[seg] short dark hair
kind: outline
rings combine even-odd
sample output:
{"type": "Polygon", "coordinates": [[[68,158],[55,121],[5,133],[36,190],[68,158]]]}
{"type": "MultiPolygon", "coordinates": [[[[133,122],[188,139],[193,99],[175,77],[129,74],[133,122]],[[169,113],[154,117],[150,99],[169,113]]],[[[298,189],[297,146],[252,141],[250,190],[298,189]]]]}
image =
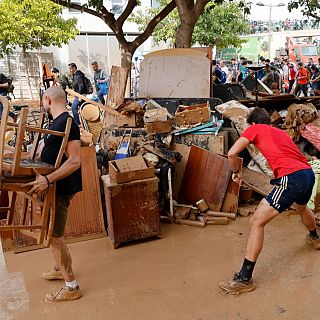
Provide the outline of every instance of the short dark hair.
{"type": "Polygon", "coordinates": [[[59,70],[55,67],[54,66],[51,70],[52,73],[59,73],[59,70]]]}
{"type": "Polygon", "coordinates": [[[254,124],[252,123],[259,124],[270,124],[270,117],[266,109],[258,107],[255,107],[250,113],[247,119],[247,122],[250,124],[254,124]]]}
{"type": "Polygon", "coordinates": [[[213,66],[217,65],[217,61],[216,60],[212,60],[212,64],[213,66]]]}
{"type": "Polygon", "coordinates": [[[98,63],[99,62],[96,61],[92,62],[92,65],[98,65],[98,63]]]}
{"type": "Polygon", "coordinates": [[[69,63],[68,65],[69,67],[77,69],[77,65],[74,63],[69,63]]]}
{"type": "Polygon", "coordinates": [[[304,63],[300,62],[298,64],[299,67],[303,66],[303,64],[304,63]]]}

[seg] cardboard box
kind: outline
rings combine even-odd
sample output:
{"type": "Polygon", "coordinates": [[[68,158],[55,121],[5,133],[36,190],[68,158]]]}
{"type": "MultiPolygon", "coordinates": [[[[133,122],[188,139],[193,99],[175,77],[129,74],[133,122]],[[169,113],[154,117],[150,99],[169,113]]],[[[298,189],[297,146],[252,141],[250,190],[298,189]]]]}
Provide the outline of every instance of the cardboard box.
{"type": "Polygon", "coordinates": [[[166,120],[168,121],[157,121],[145,124],[145,127],[148,134],[153,134],[170,133],[172,130],[172,124],[171,120],[166,120]]]}
{"type": "Polygon", "coordinates": [[[175,117],[175,122],[177,126],[181,126],[181,127],[194,124],[201,123],[205,123],[210,121],[210,117],[211,113],[210,108],[208,104],[198,104],[200,105],[188,106],[179,106],[176,112],[175,117]]]}
{"type": "Polygon", "coordinates": [[[152,178],[155,176],[155,170],[153,166],[148,166],[143,157],[141,156],[137,156],[119,160],[109,161],[109,169],[110,181],[117,184],[129,182],[137,180],[142,180],[152,178]]]}

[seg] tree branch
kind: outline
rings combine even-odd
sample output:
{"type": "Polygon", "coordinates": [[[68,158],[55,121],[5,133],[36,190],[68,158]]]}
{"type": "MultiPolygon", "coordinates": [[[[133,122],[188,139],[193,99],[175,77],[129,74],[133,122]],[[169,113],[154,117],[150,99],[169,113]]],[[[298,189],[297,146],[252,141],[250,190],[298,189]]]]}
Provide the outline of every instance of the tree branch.
{"type": "Polygon", "coordinates": [[[313,13],[311,8],[310,5],[309,1],[307,0],[306,0],[306,4],[308,9],[308,16],[310,16],[318,20],[320,20],[320,16],[316,15],[318,14],[313,13]]]}
{"type": "Polygon", "coordinates": [[[168,5],[151,20],[148,24],[143,33],[141,33],[132,43],[132,47],[130,48],[134,51],[151,35],[158,23],[162,21],[165,18],[176,8],[176,4],[175,0],[172,0],[168,5]]]}
{"type": "Polygon", "coordinates": [[[137,0],[129,0],[127,5],[124,11],[123,12],[116,21],[116,23],[120,29],[123,25],[126,19],[127,19],[134,9],[138,4],[137,0]]]}
{"type": "Polygon", "coordinates": [[[74,3],[70,2],[67,0],[49,0],[55,3],[68,8],[72,8],[78,10],[82,12],[86,12],[87,13],[95,16],[100,18],[100,16],[98,12],[97,11],[84,6],[85,5],[81,5],[74,3]]]}
{"type": "Polygon", "coordinates": [[[210,0],[197,0],[196,4],[195,2],[194,12],[195,10],[195,14],[198,18],[202,13],[203,11],[205,6],[210,0]]]}

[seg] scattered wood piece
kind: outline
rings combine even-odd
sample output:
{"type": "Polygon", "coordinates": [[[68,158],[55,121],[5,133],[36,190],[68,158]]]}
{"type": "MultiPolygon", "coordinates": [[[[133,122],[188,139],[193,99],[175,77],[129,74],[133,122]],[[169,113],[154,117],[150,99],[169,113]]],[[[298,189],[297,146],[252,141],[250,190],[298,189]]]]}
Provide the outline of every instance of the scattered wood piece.
{"type": "Polygon", "coordinates": [[[113,109],[117,109],[123,103],[127,84],[127,81],[129,73],[129,69],[127,68],[116,66],[112,66],[111,72],[110,83],[109,89],[106,101],[106,105],[111,108],[113,109]]]}
{"type": "MultiPolygon", "coordinates": [[[[221,209],[221,211],[225,212],[236,213],[237,211],[239,199],[240,182],[233,181],[232,177],[231,175],[229,182],[226,192],[226,195],[223,202],[221,209]]],[[[242,158],[238,158],[238,167],[240,170],[241,175],[242,173],[243,160],[242,158]]]]}
{"type": "MultiPolygon", "coordinates": [[[[107,112],[116,116],[120,116],[122,115],[121,114],[114,110],[102,104],[97,102],[90,99],[85,96],[78,93],[73,90],[69,89],[66,89],[65,91],[72,96],[74,96],[80,98],[80,99],[85,101],[89,103],[99,107],[101,109],[107,111],[107,112]]],[[[123,117],[125,118],[125,116],[121,116],[123,117]]]]}
{"type": "Polygon", "coordinates": [[[212,211],[208,211],[204,214],[207,216],[212,217],[225,217],[235,220],[236,218],[236,213],[220,212],[212,211]]]}
{"type": "Polygon", "coordinates": [[[227,217],[210,217],[212,218],[207,218],[206,224],[209,225],[227,225],[229,221],[227,217]]]}
{"type": "Polygon", "coordinates": [[[172,124],[171,120],[166,120],[168,121],[158,121],[147,123],[145,125],[146,130],[148,134],[153,134],[170,133],[172,130],[172,124]]]}
{"type": "Polygon", "coordinates": [[[179,106],[179,107],[175,115],[175,122],[176,126],[181,127],[185,126],[186,125],[190,125],[200,123],[205,123],[210,121],[210,110],[209,103],[205,103],[207,104],[202,104],[191,106],[179,106]]]}
{"type": "Polygon", "coordinates": [[[190,215],[190,213],[193,207],[190,205],[177,204],[175,205],[174,206],[174,216],[178,219],[189,219],[190,215]]]}
{"type": "Polygon", "coordinates": [[[265,174],[254,171],[249,169],[243,168],[243,175],[242,180],[243,184],[247,186],[253,190],[264,196],[268,194],[272,189],[272,185],[270,185],[270,176],[269,176],[265,174]]]}
{"type": "Polygon", "coordinates": [[[205,222],[199,221],[192,221],[184,219],[176,219],[175,221],[177,224],[193,226],[201,227],[205,227],[205,222]]]}
{"type": "Polygon", "coordinates": [[[182,186],[180,189],[179,202],[189,204],[195,203],[200,199],[204,199],[207,203],[211,210],[220,211],[232,171],[231,171],[228,159],[192,145],[191,148],[187,164],[184,175],[182,186]]]}
{"type": "Polygon", "coordinates": [[[242,207],[238,208],[238,214],[244,217],[247,217],[250,213],[250,211],[248,209],[244,208],[240,208],[242,207]]]}
{"type": "Polygon", "coordinates": [[[208,210],[209,208],[209,207],[205,200],[203,199],[202,199],[198,201],[197,200],[196,204],[200,212],[202,213],[208,210]]]}

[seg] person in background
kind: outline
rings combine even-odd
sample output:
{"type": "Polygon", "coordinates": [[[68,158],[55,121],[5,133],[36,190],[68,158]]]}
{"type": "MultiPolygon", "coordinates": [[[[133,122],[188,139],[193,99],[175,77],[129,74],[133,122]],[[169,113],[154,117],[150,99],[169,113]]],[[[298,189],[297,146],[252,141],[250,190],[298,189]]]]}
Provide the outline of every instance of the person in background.
{"type": "Polygon", "coordinates": [[[67,87],[71,87],[65,75],[62,75],[61,77],[60,73],[59,69],[58,69],[54,67],[51,71],[53,75],[54,79],[53,82],[53,86],[60,86],[64,89],[62,90],[66,90],[67,87]]]}
{"type": "Polygon", "coordinates": [[[99,67],[98,62],[94,61],[92,64],[92,66],[94,73],[93,80],[94,78],[94,83],[96,91],[96,94],[102,104],[105,104],[104,94],[101,89],[99,85],[102,84],[107,84],[109,81],[109,77],[107,73],[99,67]]]}
{"type": "Polygon", "coordinates": [[[302,62],[301,62],[299,63],[298,64],[298,70],[296,76],[297,83],[296,86],[295,91],[295,95],[298,96],[301,94],[301,90],[306,98],[307,95],[307,86],[308,82],[307,75],[307,69],[305,68],[304,67],[302,62]]]}
{"type": "Polygon", "coordinates": [[[212,80],[215,85],[217,85],[225,83],[226,77],[227,76],[224,76],[222,72],[223,72],[220,68],[218,62],[216,60],[212,60],[212,66],[213,70],[212,71],[213,75],[212,80]]]}
{"type": "MultiPolygon", "coordinates": [[[[7,77],[4,74],[0,73],[0,96],[2,96],[6,97],[8,93],[9,84],[8,81],[7,77]]],[[[3,106],[3,105],[0,101],[0,119],[2,118],[3,106]]]]}
{"type": "Polygon", "coordinates": [[[139,75],[140,73],[138,68],[134,62],[132,62],[131,69],[131,94],[133,98],[136,98],[138,94],[139,75]]]}
{"type": "Polygon", "coordinates": [[[224,73],[225,71],[226,77],[226,83],[229,83],[230,82],[229,78],[230,80],[229,74],[229,70],[225,63],[225,61],[221,60],[220,63],[220,68],[224,73]]]}
{"type": "Polygon", "coordinates": [[[295,80],[296,76],[296,71],[294,65],[292,63],[288,63],[289,70],[288,75],[289,87],[287,93],[291,93],[295,80]]]}
{"type": "MultiPolygon", "coordinates": [[[[70,74],[72,74],[72,82],[73,90],[78,93],[82,94],[82,95],[86,93],[85,78],[83,77],[85,77],[84,73],[77,69],[77,65],[75,63],[71,63],[68,65],[70,74]]],[[[71,106],[74,119],[76,123],[80,126],[80,120],[78,112],[79,107],[81,102],[80,101],[78,97],[75,97],[73,101],[71,106]]]]}
{"type": "Polygon", "coordinates": [[[315,95],[320,95],[320,73],[318,67],[317,67],[314,65],[312,65],[311,68],[312,75],[310,81],[311,86],[312,90],[312,94],[315,95]]]}
{"type": "Polygon", "coordinates": [[[272,89],[272,84],[273,84],[275,80],[274,79],[274,74],[269,64],[266,64],[264,68],[265,74],[263,78],[260,80],[270,89],[272,89]]]}
{"type": "Polygon", "coordinates": [[[238,65],[236,60],[237,59],[233,58],[231,60],[231,82],[237,82],[238,69],[238,65]]]}

